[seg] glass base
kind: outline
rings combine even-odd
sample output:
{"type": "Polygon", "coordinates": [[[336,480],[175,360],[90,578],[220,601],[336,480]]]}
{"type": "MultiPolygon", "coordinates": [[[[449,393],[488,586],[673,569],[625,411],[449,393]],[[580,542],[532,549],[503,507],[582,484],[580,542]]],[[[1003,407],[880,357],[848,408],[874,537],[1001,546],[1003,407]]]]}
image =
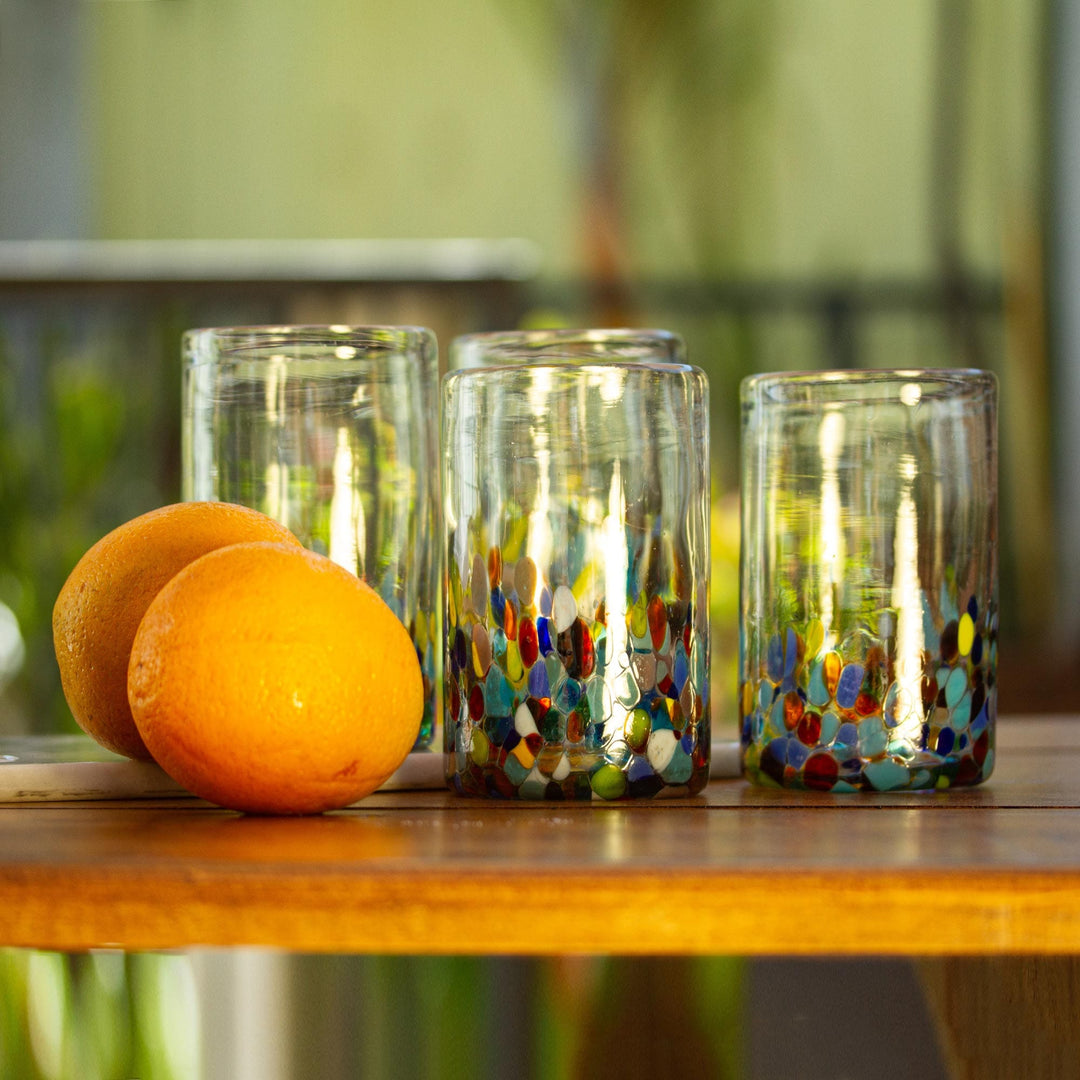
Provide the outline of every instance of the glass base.
{"type": "Polygon", "coordinates": [[[760,747],[752,743],[743,745],[743,767],[746,777],[753,782],[764,786],[843,793],[862,791],[930,791],[975,785],[987,779],[993,770],[994,752],[991,728],[987,727],[971,741],[967,740],[960,753],[943,756],[929,752],[888,755],[870,759],[843,757],[847,750],[833,747],[808,748],[793,736],[781,736],[760,747]]]}
{"type": "Polygon", "coordinates": [[[650,761],[646,754],[633,754],[622,764],[594,754],[571,754],[558,744],[545,746],[535,755],[523,740],[499,747],[487,746],[488,760],[482,765],[475,764],[477,739],[470,750],[455,751],[448,755],[448,785],[456,794],[533,801],[609,801],[687,796],[699,793],[709,781],[708,741],[695,743],[690,733],[677,740],[672,732],[673,749],[669,761],[650,761]]]}
{"type": "Polygon", "coordinates": [[[926,790],[975,785],[989,777],[993,768],[997,695],[996,686],[997,623],[996,605],[979,604],[973,595],[959,608],[947,589],[941,589],[945,610],[939,613],[937,626],[928,605],[924,605],[919,651],[900,656],[894,633],[896,613],[883,611],[876,627],[860,624],[837,641],[817,617],[781,628],[757,649],[765,659],[755,679],[743,681],[739,691],[743,771],[754,782],[804,790],[852,791],[926,790]]]}

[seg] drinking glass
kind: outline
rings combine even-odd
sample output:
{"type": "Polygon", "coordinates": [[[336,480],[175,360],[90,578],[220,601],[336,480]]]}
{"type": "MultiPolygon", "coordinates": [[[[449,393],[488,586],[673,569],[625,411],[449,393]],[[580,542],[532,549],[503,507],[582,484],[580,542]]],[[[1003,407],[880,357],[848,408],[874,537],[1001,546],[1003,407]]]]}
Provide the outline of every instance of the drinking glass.
{"type": "Polygon", "coordinates": [[[948,369],[761,374],[742,383],[742,516],[739,716],[744,770],[753,781],[785,787],[836,791],[946,788],[977,783],[991,774],[994,758],[998,600],[996,378],[988,372],[948,369]]]}
{"type": "Polygon", "coordinates": [[[182,490],[184,499],[221,500],[256,508],[286,525],[306,547],[325,555],[367,581],[399,617],[412,636],[423,672],[425,703],[418,747],[431,743],[437,714],[436,689],[441,667],[440,583],[437,348],[433,332],[421,327],[361,326],[263,326],[192,330],[184,335],[182,490]]]}
{"type": "Polygon", "coordinates": [[[708,590],[709,536],[708,383],[702,371],[672,359],[673,336],[646,332],[565,332],[473,337],[457,344],[482,357],[482,365],[460,369],[444,378],[442,438],[447,572],[444,729],[449,784],[460,793],[524,799],[612,799],[695,793],[707,783],[710,751],[708,590]]]}

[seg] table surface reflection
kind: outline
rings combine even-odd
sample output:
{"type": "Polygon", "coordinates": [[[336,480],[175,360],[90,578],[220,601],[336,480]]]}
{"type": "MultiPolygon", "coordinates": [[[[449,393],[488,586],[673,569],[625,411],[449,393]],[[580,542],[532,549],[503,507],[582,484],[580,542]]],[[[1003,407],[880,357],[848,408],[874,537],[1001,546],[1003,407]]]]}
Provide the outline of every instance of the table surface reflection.
{"type": "Polygon", "coordinates": [[[716,780],[695,799],[600,805],[486,802],[430,791],[375,794],[358,807],[319,817],[291,819],[245,817],[189,799],[0,806],[0,944],[70,950],[109,946],[137,949],[254,944],[306,951],[442,954],[562,954],[921,955],[1080,953],[1080,717],[1014,717],[999,722],[996,772],[983,787],[953,792],[834,796],[757,789],[740,780],[716,780]]]}

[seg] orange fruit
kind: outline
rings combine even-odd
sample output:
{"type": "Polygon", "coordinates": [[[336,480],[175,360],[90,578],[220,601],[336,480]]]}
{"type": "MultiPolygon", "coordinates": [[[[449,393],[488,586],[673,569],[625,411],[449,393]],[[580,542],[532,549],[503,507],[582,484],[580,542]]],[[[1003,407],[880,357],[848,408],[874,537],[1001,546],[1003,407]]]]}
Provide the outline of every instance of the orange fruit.
{"type": "Polygon", "coordinates": [[[206,800],[243,812],[281,814],[313,813],[350,804],[374,790],[402,763],[416,740],[423,711],[422,675],[412,642],[403,625],[376,593],[347,570],[306,549],[268,543],[244,543],[212,551],[183,568],[153,599],[139,627],[131,652],[127,689],[136,726],[156,761],[179,783],[206,800]]]}
{"type": "Polygon", "coordinates": [[[127,698],[127,673],[131,646],[143,614],[161,587],[188,563],[214,549],[243,541],[299,542],[287,529],[272,519],[252,509],[220,502],[189,502],[162,507],[128,521],[102,538],[83,555],[62,587],[53,609],[54,646],[65,696],[77,723],[106,748],[129,757],[147,759],[151,756],[135,726],[127,698]]]}

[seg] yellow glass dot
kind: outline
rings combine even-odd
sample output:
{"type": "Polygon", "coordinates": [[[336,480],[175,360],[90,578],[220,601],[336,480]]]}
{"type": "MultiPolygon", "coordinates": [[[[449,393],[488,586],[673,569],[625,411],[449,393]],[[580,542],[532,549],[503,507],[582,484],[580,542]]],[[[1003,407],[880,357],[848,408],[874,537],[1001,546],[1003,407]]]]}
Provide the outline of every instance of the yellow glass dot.
{"type": "Polygon", "coordinates": [[[753,710],[753,701],[754,699],[753,688],[749,682],[742,684],[741,699],[741,716],[750,716],[753,710]]]}
{"type": "Polygon", "coordinates": [[[512,685],[520,684],[525,676],[525,672],[518,645],[513,641],[509,641],[507,645],[505,660],[505,666],[507,677],[512,685]]]}
{"type": "Polygon", "coordinates": [[[970,614],[966,613],[959,619],[958,634],[958,648],[961,655],[966,656],[970,654],[973,644],[975,632],[975,626],[970,614]]]}
{"type": "Polygon", "coordinates": [[[482,766],[488,761],[489,753],[489,742],[485,734],[479,729],[474,729],[471,736],[470,755],[475,764],[482,766]]]}
{"type": "Polygon", "coordinates": [[[535,756],[529,748],[523,739],[514,746],[511,752],[521,765],[526,769],[531,769],[535,761],[535,756]]]}

